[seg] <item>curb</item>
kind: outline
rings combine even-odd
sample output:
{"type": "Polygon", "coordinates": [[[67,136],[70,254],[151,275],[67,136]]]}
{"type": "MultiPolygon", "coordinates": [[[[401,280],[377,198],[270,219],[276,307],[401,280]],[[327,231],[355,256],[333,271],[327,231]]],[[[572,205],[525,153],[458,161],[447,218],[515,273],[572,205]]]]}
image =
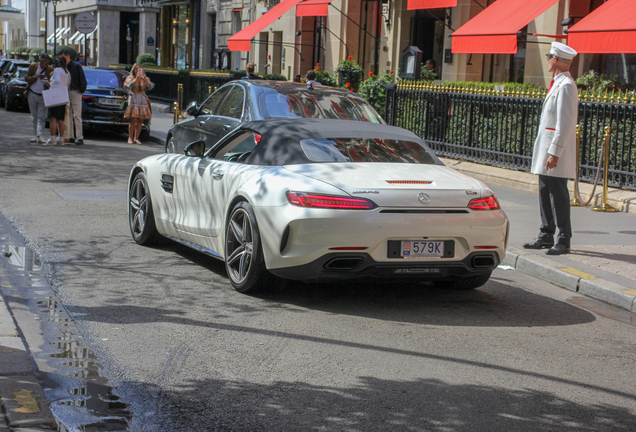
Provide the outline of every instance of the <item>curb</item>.
{"type": "Polygon", "coordinates": [[[507,248],[505,257],[501,264],[509,266],[517,270],[564,288],[604,302],[631,312],[636,312],[636,291],[613,282],[602,279],[581,272],[565,270],[572,270],[549,259],[532,253],[526,253],[521,250],[513,248],[507,248]]]}
{"type": "Polygon", "coordinates": [[[3,410],[0,414],[0,431],[8,430],[58,430],[56,421],[48,405],[44,392],[38,379],[28,350],[15,324],[13,316],[7,307],[0,293],[0,406],[3,410]]]}
{"type": "Polygon", "coordinates": [[[150,135],[147,141],[160,145],[165,145],[165,139],[151,135],[150,135]]]}
{"type": "Polygon", "coordinates": [[[172,106],[168,104],[164,104],[156,102],[151,101],[151,108],[153,112],[170,113],[172,112],[172,106]]]}

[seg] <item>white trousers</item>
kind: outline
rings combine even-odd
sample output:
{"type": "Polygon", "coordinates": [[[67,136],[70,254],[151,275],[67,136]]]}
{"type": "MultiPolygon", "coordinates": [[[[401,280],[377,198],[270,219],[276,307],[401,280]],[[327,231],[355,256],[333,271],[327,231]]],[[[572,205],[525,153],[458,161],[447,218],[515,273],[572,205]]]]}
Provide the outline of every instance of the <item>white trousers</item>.
{"type": "Polygon", "coordinates": [[[34,131],[37,137],[40,137],[44,128],[47,111],[46,107],[44,103],[43,96],[36,94],[28,90],[28,103],[33,123],[34,131]]]}
{"type": "Polygon", "coordinates": [[[82,95],[80,92],[73,90],[69,90],[69,103],[67,107],[65,119],[65,129],[64,138],[68,139],[72,138],[77,139],[83,139],[82,118],[81,119],[82,107],[82,95]],[[73,122],[70,122],[72,118],[73,122]]]}

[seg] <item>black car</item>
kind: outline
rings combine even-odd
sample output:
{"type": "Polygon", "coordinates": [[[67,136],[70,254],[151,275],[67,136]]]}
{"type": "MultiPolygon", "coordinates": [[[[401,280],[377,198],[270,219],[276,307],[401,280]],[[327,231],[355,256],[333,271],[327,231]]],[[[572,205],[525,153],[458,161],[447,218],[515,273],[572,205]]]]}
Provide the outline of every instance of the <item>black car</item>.
{"type": "Polygon", "coordinates": [[[5,87],[8,82],[13,79],[13,74],[20,68],[28,68],[31,63],[27,61],[22,60],[8,59],[4,59],[0,67],[0,107],[4,107],[6,103],[6,97],[5,87]]]}
{"type": "Polygon", "coordinates": [[[352,92],[332,87],[299,83],[261,80],[236,80],[221,87],[201,104],[192,101],[185,112],[193,118],[177,123],[169,130],[166,142],[166,153],[182,153],[187,145],[192,142],[202,140],[206,142],[206,148],[211,148],[217,141],[243,123],[271,118],[316,118],[360,121],[384,124],[383,119],[367,101],[352,92]]]}
{"type": "Polygon", "coordinates": [[[21,110],[28,109],[28,99],[25,93],[27,84],[25,80],[28,68],[23,67],[19,67],[13,74],[10,80],[5,83],[2,96],[7,111],[21,110]]]}
{"type": "MultiPolygon", "coordinates": [[[[126,97],[128,93],[123,86],[129,72],[122,70],[99,69],[83,67],[87,82],[87,90],[83,93],[82,118],[84,129],[100,129],[117,130],[128,133],[129,120],[123,117],[126,107],[126,97]]],[[[150,135],[150,118],[143,122],[140,140],[147,140],[150,135]]]]}

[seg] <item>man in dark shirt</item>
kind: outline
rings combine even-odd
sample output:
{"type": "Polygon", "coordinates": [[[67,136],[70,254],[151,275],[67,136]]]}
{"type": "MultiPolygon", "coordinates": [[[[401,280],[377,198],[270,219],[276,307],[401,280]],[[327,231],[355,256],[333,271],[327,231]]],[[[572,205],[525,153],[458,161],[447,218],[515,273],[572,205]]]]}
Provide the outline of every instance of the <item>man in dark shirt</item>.
{"type": "Polygon", "coordinates": [[[82,93],[86,91],[87,83],[85,75],[82,66],[70,59],[70,54],[68,50],[64,49],[60,53],[66,60],[67,64],[67,68],[71,76],[71,82],[69,88],[69,104],[65,122],[68,126],[65,130],[65,142],[68,138],[69,142],[75,142],[76,145],[83,145],[83,133],[81,113],[82,113],[82,93]],[[74,122],[74,134],[71,126],[74,122]],[[72,124],[70,119],[74,119],[72,124]]]}

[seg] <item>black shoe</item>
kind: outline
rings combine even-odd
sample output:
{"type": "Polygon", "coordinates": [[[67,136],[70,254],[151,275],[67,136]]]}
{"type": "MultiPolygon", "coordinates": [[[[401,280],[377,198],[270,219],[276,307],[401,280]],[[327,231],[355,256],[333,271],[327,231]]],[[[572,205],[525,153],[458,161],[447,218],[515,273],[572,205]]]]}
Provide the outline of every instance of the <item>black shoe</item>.
{"type": "Polygon", "coordinates": [[[539,249],[550,248],[554,246],[554,242],[549,242],[538,238],[533,241],[534,242],[528,243],[526,243],[521,246],[526,249],[539,249]]]}
{"type": "Polygon", "coordinates": [[[552,247],[546,251],[546,255],[558,255],[565,254],[570,252],[570,248],[565,246],[561,244],[557,244],[552,247]]]}
{"type": "Polygon", "coordinates": [[[78,145],[82,145],[84,144],[83,139],[77,139],[76,141],[75,139],[75,144],[78,145]]]}

